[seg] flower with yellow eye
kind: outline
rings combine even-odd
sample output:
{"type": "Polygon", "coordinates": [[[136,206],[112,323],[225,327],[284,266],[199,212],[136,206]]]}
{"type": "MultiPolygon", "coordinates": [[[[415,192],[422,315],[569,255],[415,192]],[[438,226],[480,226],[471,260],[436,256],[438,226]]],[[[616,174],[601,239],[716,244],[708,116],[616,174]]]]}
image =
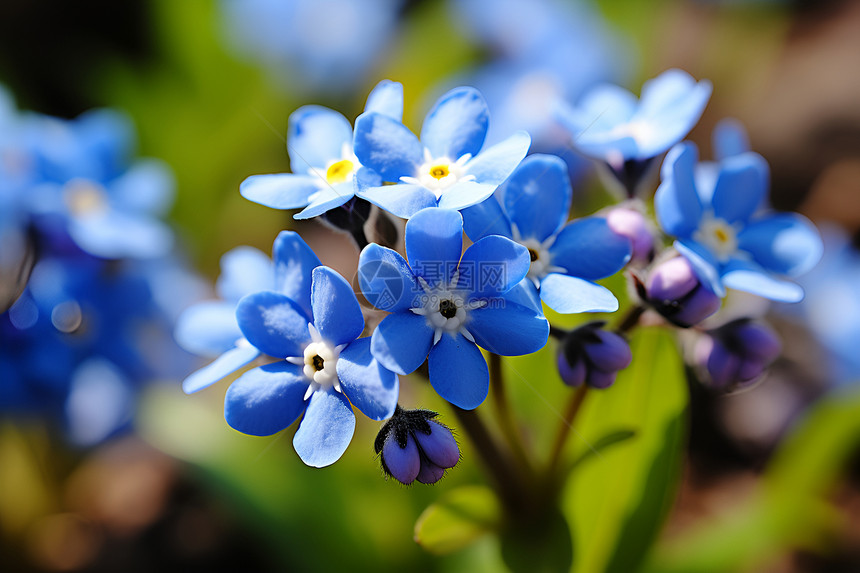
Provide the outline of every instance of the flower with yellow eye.
{"type": "Polygon", "coordinates": [[[461,87],[450,91],[438,100],[425,119],[419,139],[399,121],[376,112],[363,113],[356,121],[355,136],[355,153],[359,160],[381,176],[381,180],[394,185],[374,185],[365,180],[359,181],[358,196],[393,214],[407,219],[422,209],[432,207],[460,210],[484,201],[513,171],[527,154],[531,139],[526,132],[517,132],[505,140],[486,149],[482,149],[488,128],[489,112],[483,96],[473,87],[461,87]]]}
{"type": "Polygon", "coordinates": [[[698,163],[698,153],[695,144],[686,142],[673,147],[662,166],[662,182],[655,195],[655,208],[658,222],[667,233],[676,237],[675,247],[690,262],[699,278],[715,293],[724,297],[726,287],[744,291],[782,302],[799,302],[803,297],[803,289],[793,282],[784,280],[780,276],[796,276],[811,268],[820,258],[822,247],[820,236],[810,221],[797,213],[759,213],[766,199],[769,176],[768,165],[760,155],[748,151],[729,155],[717,163],[698,163]]]}
{"type": "MultiPolygon", "coordinates": [[[[287,141],[292,173],[254,175],[245,179],[240,186],[240,193],[247,199],[277,209],[303,209],[293,217],[299,219],[313,218],[345,204],[354,197],[359,181],[363,181],[365,185],[376,185],[381,183],[379,175],[362,165],[353,152],[353,128],[345,117],[336,111],[316,105],[309,105],[296,110],[290,117],[287,141]]],[[[368,97],[365,111],[378,113],[399,121],[402,114],[403,100],[401,84],[385,80],[377,85],[368,97]]]]}

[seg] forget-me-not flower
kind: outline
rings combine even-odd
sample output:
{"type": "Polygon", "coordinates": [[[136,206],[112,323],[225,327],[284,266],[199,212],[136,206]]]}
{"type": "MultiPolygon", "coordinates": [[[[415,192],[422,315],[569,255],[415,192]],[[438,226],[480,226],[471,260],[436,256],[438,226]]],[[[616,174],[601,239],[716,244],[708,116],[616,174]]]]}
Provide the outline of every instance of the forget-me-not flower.
{"type": "MultiPolygon", "coordinates": [[[[237,304],[236,315],[239,326],[246,340],[263,354],[276,358],[276,362],[257,367],[245,373],[230,386],[225,397],[225,417],[230,426],[243,433],[254,435],[270,435],[288,427],[304,412],[304,416],[293,439],[294,449],[307,465],[320,467],[332,464],[342,455],[351,440],[355,425],[353,405],[374,420],[389,418],[395,410],[399,386],[397,375],[383,367],[371,354],[371,338],[360,338],[364,328],[364,319],[356,297],[349,283],[333,270],[324,266],[318,266],[303,276],[302,289],[290,284],[279,285],[291,290],[290,294],[269,290],[247,295],[237,304]]],[[[307,260],[280,260],[276,257],[276,264],[300,268],[307,260]]]]}
{"type": "Polygon", "coordinates": [[[803,298],[803,288],[792,282],[784,280],[780,276],[796,276],[810,269],[821,257],[822,245],[818,232],[809,220],[797,213],[760,213],[768,195],[769,169],[765,160],[758,154],[749,152],[732,155],[717,163],[706,162],[698,163],[698,153],[695,144],[686,142],[676,146],[668,154],[662,168],[662,182],[655,195],[655,208],[658,222],[667,233],[676,237],[675,248],[690,261],[699,277],[717,294],[724,296],[726,287],[745,291],[778,301],[797,302],[803,298]]]}
{"type": "MultiPolygon", "coordinates": [[[[355,196],[360,180],[365,185],[380,185],[381,180],[378,174],[363,166],[353,151],[353,128],[343,115],[333,110],[315,105],[308,105],[297,110],[290,116],[287,141],[292,173],[253,175],[244,180],[240,186],[240,192],[246,199],[277,209],[304,209],[295,215],[296,220],[315,217],[344,204],[355,196]]],[[[399,122],[403,109],[402,84],[385,80],[377,85],[368,97],[364,112],[375,113],[399,122]]]]}
{"type": "Polygon", "coordinates": [[[359,263],[359,280],[363,295],[375,306],[392,312],[378,326],[371,337],[372,354],[383,366],[400,374],[412,373],[428,358],[430,382],[441,397],[462,409],[473,409],[482,403],[488,394],[489,382],[488,369],[479,347],[500,355],[522,355],[537,351],[546,344],[550,325],[519,285],[529,271],[529,256],[526,248],[502,236],[488,236],[476,241],[462,254],[463,219],[459,212],[447,209],[429,208],[416,213],[406,224],[405,243],[408,262],[395,251],[372,243],[361,252],[359,263]]]}
{"type": "Polygon", "coordinates": [[[528,250],[530,262],[527,276],[546,304],[555,311],[563,313],[588,312],[610,312],[618,309],[618,301],[610,290],[592,282],[616,273],[626,264],[632,253],[630,240],[612,230],[605,218],[587,217],[566,223],[573,193],[565,163],[556,156],[536,154],[526,158],[491,198],[463,211],[465,232],[473,242],[492,235],[500,235],[516,241],[528,250]]]}
{"type": "Polygon", "coordinates": [[[698,82],[686,72],[678,69],[671,69],[643,84],[641,99],[617,85],[603,84],[592,89],[583,96],[574,108],[560,103],[556,110],[558,119],[571,134],[573,145],[583,154],[606,162],[629,190],[634,189],[650,161],[667,150],[682,139],[698,121],[711,95],[712,85],[706,80],[698,82]]]}
{"type": "Polygon", "coordinates": [[[403,124],[389,116],[373,112],[363,114],[356,120],[355,139],[355,153],[361,162],[381,175],[383,181],[394,185],[367,185],[363,182],[359,196],[399,217],[408,218],[426,207],[438,207],[459,210],[478,203],[490,196],[526,155],[531,139],[526,132],[518,132],[498,144],[482,150],[489,123],[489,111],[483,96],[473,87],[459,87],[448,92],[439,99],[424,120],[420,140],[403,124]]]}

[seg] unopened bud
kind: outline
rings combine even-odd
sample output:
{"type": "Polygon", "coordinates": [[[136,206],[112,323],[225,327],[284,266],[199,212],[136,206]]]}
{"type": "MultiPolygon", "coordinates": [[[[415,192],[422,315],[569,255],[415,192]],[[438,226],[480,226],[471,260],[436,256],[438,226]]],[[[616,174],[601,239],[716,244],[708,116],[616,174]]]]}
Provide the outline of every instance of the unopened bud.
{"type": "Polygon", "coordinates": [[[657,264],[651,271],[644,287],[644,293],[640,293],[650,306],[675,325],[686,328],[699,323],[719,310],[721,303],[720,297],[700,281],[690,263],[681,255],[657,264]]]}

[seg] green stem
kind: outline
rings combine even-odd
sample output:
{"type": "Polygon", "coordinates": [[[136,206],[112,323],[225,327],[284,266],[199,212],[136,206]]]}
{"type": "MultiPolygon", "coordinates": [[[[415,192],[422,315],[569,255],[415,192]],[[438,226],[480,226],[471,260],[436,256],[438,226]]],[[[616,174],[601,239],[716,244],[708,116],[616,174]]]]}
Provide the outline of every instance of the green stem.
{"type": "Polygon", "coordinates": [[[550,456],[548,476],[552,476],[559,465],[564,448],[576,417],[587,394],[588,384],[584,384],[575,390],[567,404],[566,408],[563,414],[563,420],[558,429],[553,445],[550,456]]]}
{"type": "Polygon", "coordinates": [[[646,310],[646,307],[642,305],[636,305],[629,310],[620,323],[616,330],[619,334],[624,334],[633,329],[638,324],[641,317],[646,310]]]}
{"type": "Polygon", "coordinates": [[[513,417],[508,399],[502,365],[501,356],[490,352],[489,357],[489,366],[490,386],[498,422],[512,452],[528,477],[533,476],[533,467],[523,442],[522,436],[513,417]]]}

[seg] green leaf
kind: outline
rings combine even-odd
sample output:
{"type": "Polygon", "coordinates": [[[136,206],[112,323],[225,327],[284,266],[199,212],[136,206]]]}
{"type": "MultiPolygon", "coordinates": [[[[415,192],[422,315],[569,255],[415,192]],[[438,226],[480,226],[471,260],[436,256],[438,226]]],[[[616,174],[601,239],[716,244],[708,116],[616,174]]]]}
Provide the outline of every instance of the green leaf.
{"type": "Polygon", "coordinates": [[[635,431],[627,429],[615,431],[608,434],[597,440],[589,449],[584,452],[571,464],[570,471],[573,471],[578,466],[599,454],[604,450],[616,444],[621,443],[632,438],[636,435],[635,431]]]}
{"type": "Polygon", "coordinates": [[[482,486],[464,486],[448,492],[423,512],[415,524],[415,541],[428,551],[441,555],[452,553],[468,546],[487,533],[498,529],[501,521],[501,511],[498,500],[492,491],[482,486]]]}
{"type": "Polygon", "coordinates": [[[604,391],[593,390],[587,397],[575,428],[577,435],[571,441],[579,446],[579,458],[594,457],[588,464],[578,465],[565,491],[563,509],[574,529],[574,571],[590,573],[604,571],[635,572],[647,554],[658,533],[673,500],[678,479],[686,424],[685,415],[688,399],[684,368],[673,337],[664,328],[638,329],[631,341],[633,364],[620,373],[614,387],[604,391]],[[635,433],[637,438],[620,440],[616,434],[619,426],[635,433]]]}
{"type": "Polygon", "coordinates": [[[860,443],[860,393],[856,388],[849,392],[842,392],[823,399],[811,409],[777,451],[766,469],[760,490],[727,510],[725,514],[694,527],[661,549],[651,564],[651,571],[687,573],[715,573],[726,571],[763,569],[769,559],[795,547],[820,548],[824,539],[828,538],[838,519],[827,501],[827,494],[836,482],[840,473],[860,443]]]}
{"type": "Polygon", "coordinates": [[[530,522],[508,524],[501,534],[501,554],[506,565],[513,573],[552,573],[569,569],[573,559],[573,549],[570,528],[564,516],[557,511],[542,512],[530,522]]]}

